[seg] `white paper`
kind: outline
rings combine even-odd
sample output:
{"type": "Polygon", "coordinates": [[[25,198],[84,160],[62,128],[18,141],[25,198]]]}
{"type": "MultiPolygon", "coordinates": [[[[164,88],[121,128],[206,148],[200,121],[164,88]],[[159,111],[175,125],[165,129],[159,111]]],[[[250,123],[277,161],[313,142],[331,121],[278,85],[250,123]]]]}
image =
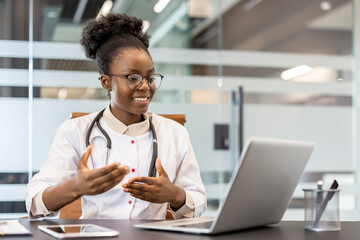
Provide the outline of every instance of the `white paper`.
{"type": "Polygon", "coordinates": [[[30,234],[29,230],[27,230],[24,226],[20,224],[18,220],[7,220],[3,221],[0,221],[0,235],[19,235],[30,234]]]}

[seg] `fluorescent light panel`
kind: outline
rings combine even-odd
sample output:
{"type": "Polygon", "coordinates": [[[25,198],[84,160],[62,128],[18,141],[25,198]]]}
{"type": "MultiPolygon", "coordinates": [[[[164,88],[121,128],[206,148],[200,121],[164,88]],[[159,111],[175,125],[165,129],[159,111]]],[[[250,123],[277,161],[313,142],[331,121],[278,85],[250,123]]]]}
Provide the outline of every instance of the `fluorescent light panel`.
{"type": "Polygon", "coordinates": [[[159,13],[163,11],[168,4],[169,4],[170,0],[160,0],[155,4],[154,9],[154,11],[157,13],[159,13]]]}
{"type": "Polygon", "coordinates": [[[150,22],[148,20],[144,20],[143,23],[143,27],[142,31],[145,33],[149,28],[150,26],[150,22]]]}
{"type": "Polygon", "coordinates": [[[321,2],[320,6],[323,11],[329,11],[332,7],[331,3],[327,1],[322,1],[324,2],[321,2]]]}
{"type": "Polygon", "coordinates": [[[104,16],[108,14],[110,11],[113,5],[113,4],[112,0],[106,0],[103,4],[97,16],[98,19],[102,14],[104,16]]]}
{"type": "Polygon", "coordinates": [[[296,67],[295,67],[291,69],[285,71],[281,73],[281,78],[285,80],[288,80],[302,75],[313,71],[314,70],[310,67],[306,65],[301,65],[296,67]]]}

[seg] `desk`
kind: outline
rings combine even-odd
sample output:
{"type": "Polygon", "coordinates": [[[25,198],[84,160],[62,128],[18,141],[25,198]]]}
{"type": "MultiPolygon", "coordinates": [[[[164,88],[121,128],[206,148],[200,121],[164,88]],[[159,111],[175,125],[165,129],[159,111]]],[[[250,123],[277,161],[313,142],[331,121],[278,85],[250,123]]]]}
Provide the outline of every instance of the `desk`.
{"type": "MultiPolygon", "coordinates": [[[[341,224],[342,230],[337,232],[317,232],[305,231],[303,228],[303,222],[289,221],[280,223],[276,225],[247,230],[240,231],[212,236],[202,235],[198,235],[150,230],[145,230],[137,229],[132,226],[134,223],[145,222],[145,221],[111,220],[97,220],[93,219],[79,220],[70,220],[60,219],[41,221],[35,221],[31,222],[25,219],[21,219],[20,222],[32,232],[32,236],[5,237],[0,239],[37,239],[35,240],[56,239],[38,230],[36,226],[43,224],[59,224],[90,223],[118,230],[121,234],[116,238],[105,238],[103,239],[142,240],[152,239],[161,240],[170,240],[194,239],[198,240],[203,239],[208,240],[212,239],[237,240],[258,240],[262,239],[271,240],[290,240],[343,240],[359,239],[360,230],[360,222],[342,222],[341,224]]],[[[99,238],[86,238],[89,239],[94,239],[99,240],[99,238]]]]}

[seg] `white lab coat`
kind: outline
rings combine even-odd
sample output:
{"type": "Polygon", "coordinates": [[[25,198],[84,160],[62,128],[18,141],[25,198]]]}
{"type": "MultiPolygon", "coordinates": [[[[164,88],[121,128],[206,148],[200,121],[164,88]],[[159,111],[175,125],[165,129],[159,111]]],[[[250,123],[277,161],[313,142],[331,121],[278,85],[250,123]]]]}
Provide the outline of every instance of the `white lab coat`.
{"type": "MultiPolygon", "coordinates": [[[[107,218],[130,219],[165,219],[167,204],[155,204],[133,198],[127,193],[123,193],[122,184],[137,176],[148,176],[152,153],[152,144],[153,140],[151,130],[141,136],[133,137],[115,132],[107,125],[102,117],[99,122],[112,140],[112,149],[107,164],[119,162],[123,165],[129,165],[130,173],[116,186],[105,193],[93,196],[86,195],[82,197],[82,218],[107,218]]],[[[152,122],[156,131],[158,142],[158,156],[172,183],[182,188],[192,197],[195,207],[194,217],[200,216],[206,208],[206,197],[198,166],[188,134],[185,128],[176,122],[152,113],[152,122]]],[[[65,121],[58,129],[50,149],[48,158],[41,168],[40,172],[34,176],[27,186],[26,207],[30,212],[33,197],[42,190],[68,179],[76,173],[77,163],[86,150],[85,137],[90,124],[98,113],[94,113],[86,116],[65,121]]],[[[90,142],[93,146],[92,156],[88,159],[88,167],[91,169],[105,166],[106,150],[104,136],[95,124],[90,136],[90,142]]]]}

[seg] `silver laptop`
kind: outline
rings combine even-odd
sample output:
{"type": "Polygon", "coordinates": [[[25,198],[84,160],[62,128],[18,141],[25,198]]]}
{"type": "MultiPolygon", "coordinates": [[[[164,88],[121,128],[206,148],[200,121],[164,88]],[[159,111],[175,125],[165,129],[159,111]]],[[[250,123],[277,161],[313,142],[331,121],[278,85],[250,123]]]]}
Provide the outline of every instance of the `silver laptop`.
{"type": "Polygon", "coordinates": [[[301,176],[314,148],[314,143],[306,142],[261,138],[250,138],[246,143],[226,192],[226,197],[219,208],[215,217],[205,217],[156,222],[133,225],[139,228],[175,231],[204,234],[213,234],[278,223],[281,219],[290,202],[291,198],[301,176]]]}

